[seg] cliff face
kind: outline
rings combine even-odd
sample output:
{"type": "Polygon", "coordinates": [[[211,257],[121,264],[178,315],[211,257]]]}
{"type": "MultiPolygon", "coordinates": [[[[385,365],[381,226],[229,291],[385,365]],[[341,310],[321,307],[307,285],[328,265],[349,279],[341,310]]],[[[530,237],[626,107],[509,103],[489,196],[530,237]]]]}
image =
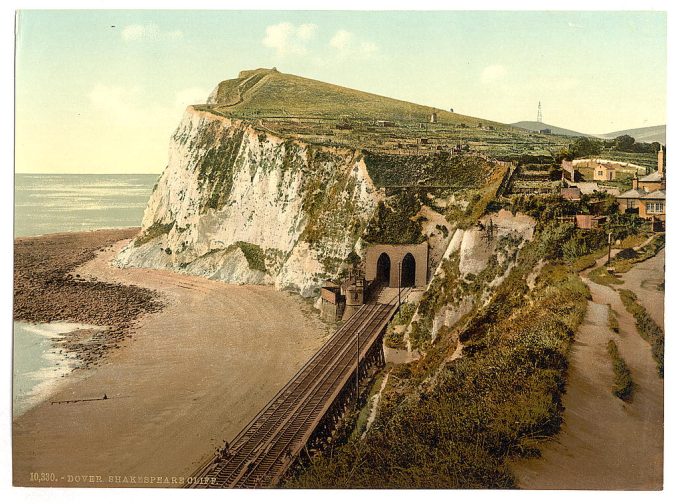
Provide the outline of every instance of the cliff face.
{"type": "Polygon", "coordinates": [[[293,290],[305,296],[313,296],[325,277],[335,275],[350,252],[359,247],[359,239],[380,199],[360,154],[350,149],[320,147],[282,138],[257,130],[247,123],[189,107],[171,140],[168,165],[155,186],[144,214],[141,234],[122,251],[116,261],[119,266],[167,268],[235,283],[274,284],[277,288],[293,290]]]}

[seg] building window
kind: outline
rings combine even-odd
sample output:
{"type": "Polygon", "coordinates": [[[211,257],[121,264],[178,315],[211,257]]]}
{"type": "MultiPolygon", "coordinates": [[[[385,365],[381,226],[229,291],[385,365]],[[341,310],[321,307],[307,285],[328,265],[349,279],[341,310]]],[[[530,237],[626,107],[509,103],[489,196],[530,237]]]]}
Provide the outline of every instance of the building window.
{"type": "Polygon", "coordinates": [[[664,212],[664,203],[660,202],[656,202],[652,203],[646,203],[646,212],[649,214],[663,214],[664,212]]]}
{"type": "Polygon", "coordinates": [[[598,171],[598,176],[602,176],[603,174],[603,172],[602,171],[598,171]]]}

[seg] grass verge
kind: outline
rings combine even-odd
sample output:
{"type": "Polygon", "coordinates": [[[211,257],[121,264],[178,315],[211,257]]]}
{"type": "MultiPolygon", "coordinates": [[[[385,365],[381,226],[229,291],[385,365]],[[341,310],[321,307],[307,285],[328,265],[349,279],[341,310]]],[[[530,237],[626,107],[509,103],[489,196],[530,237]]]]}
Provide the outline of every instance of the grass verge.
{"type": "Polygon", "coordinates": [[[618,319],[616,312],[612,309],[611,304],[608,304],[608,324],[610,329],[614,332],[618,334],[620,330],[618,319]]]}
{"type": "Polygon", "coordinates": [[[138,247],[158,237],[169,233],[171,229],[175,226],[175,220],[165,224],[159,222],[155,222],[149,227],[145,230],[143,234],[137,237],[134,241],[134,246],[138,247]]]}
{"type": "Polygon", "coordinates": [[[636,321],[636,326],[641,337],[647,341],[651,346],[652,355],[657,363],[657,369],[660,377],[664,377],[664,356],[665,336],[663,331],[649,315],[644,307],[638,303],[636,295],[631,290],[621,289],[619,293],[622,301],[627,310],[633,315],[636,321]]]}
{"type": "Polygon", "coordinates": [[[614,384],[612,388],[613,394],[620,399],[626,401],[630,400],[634,387],[632,376],[630,370],[621,356],[618,350],[616,343],[610,339],[607,344],[607,350],[612,360],[612,364],[614,373],[614,384]]]}
{"type": "Polygon", "coordinates": [[[597,260],[604,256],[607,252],[607,247],[601,248],[589,254],[580,257],[574,260],[571,264],[572,270],[576,272],[579,272],[591,267],[595,266],[597,260]]]}

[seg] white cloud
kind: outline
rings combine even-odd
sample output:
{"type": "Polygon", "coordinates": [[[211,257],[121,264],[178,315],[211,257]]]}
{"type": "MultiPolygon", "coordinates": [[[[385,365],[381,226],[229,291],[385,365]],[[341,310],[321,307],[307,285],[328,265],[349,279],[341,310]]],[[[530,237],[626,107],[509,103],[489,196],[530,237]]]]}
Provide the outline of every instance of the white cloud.
{"type": "Polygon", "coordinates": [[[480,79],[483,84],[487,85],[493,83],[502,79],[507,75],[507,70],[504,66],[499,64],[496,64],[485,67],[481,73],[480,79]]]}
{"type": "Polygon", "coordinates": [[[338,30],[331,39],[329,43],[331,47],[337,49],[342,50],[347,49],[353,38],[353,34],[345,30],[338,30]]]}
{"type": "Polygon", "coordinates": [[[317,25],[309,23],[303,24],[298,27],[296,33],[298,37],[302,40],[306,41],[312,39],[315,34],[317,29],[317,25]]]}
{"type": "Polygon", "coordinates": [[[182,38],[183,34],[181,30],[169,31],[163,31],[156,23],[150,23],[145,25],[135,24],[125,26],[121,32],[122,39],[127,42],[141,40],[173,40],[182,38]]]}
{"type": "Polygon", "coordinates": [[[268,26],[265,31],[265,36],[262,40],[262,44],[266,47],[275,49],[279,55],[294,54],[304,54],[308,51],[306,45],[315,35],[318,27],[314,24],[302,24],[297,26],[287,22],[283,22],[278,24],[268,26]]]}
{"type": "Polygon", "coordinates": [[[353,33],[343,29],[340,29],[332,36],[329,42],[329,46],[337,51],[337,55],[341,58],[345,58],[350,56],[361,59],[366,59],[370,57],[378,51],[377,45],[372,42],[365,40],[361,40],[353,33]]]}

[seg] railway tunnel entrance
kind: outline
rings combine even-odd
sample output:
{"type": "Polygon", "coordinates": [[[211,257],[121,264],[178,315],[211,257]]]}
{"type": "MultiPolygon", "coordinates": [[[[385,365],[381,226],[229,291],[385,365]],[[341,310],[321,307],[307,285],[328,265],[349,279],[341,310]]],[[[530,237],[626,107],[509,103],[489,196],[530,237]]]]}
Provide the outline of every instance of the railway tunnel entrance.
{"type": "Polygon", "coordinates": [[[429,251],[427,241],[417,245],[407,245],[373,244],[367,248],[365,264],[365,277],[367,281],[377,280],[386,283],[389,287],[396,288],[400,283],[404,287],[425,287],[428,279],[428,255],[429,251]]]}
{"type": "Polygon", "coordinates": [[[404,257],[401,266],[401,287],[411,287],[415,286],[415,279],[416,265],[414,256],[410,253],[407,253],[404,257]]]}
{"type": "Polygon", "coordinates": [[[376,268],[377,268],[376,275],[377,280],[386,284],[389,284],[390,279],[391,267],[391,262],[388,254],[383,253],[378,257],[376,268]]]}

